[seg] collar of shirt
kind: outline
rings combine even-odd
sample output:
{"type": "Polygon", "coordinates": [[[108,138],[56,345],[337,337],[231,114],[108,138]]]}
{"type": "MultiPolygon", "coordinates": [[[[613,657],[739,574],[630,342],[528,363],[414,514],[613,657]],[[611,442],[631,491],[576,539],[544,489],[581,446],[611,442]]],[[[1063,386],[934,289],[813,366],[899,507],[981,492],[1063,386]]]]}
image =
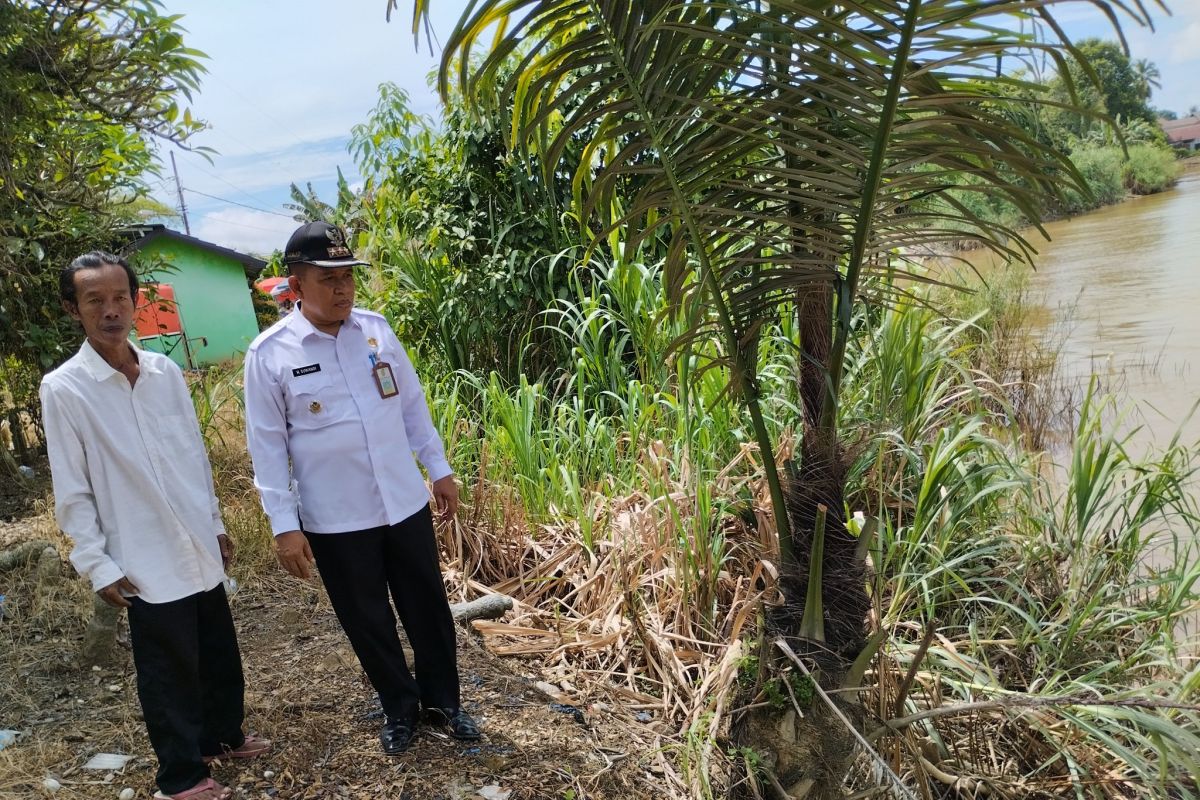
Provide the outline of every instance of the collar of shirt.
{"type": "MultiPolygon", "coordinates": [[[[290,314],[286,319],[288,325],[299,339],[303,340],[311,336],[324,336],[330,338],[336,338],[317,329],[303,314],[299,305],[297,305],[296,313],[290,314]]],[[[362,329],[352,310],[350,316],[342,324],[342,328],[349,328],[362,329]]]]}
{"type": "MultiPolygon", "coordinates": [[[[82,362],[87,372],[95,381],[100,382],[110,379],[115,375],[122,375],[119,371],[113,368],[93,347],[86,338],[79,352],[82,362]]],[[[161,374],[163,370],[150,359],[140,357],[141,349],[133,346],[131,342],[130,345],[138,355],[139,369],[150,373],[161,374]]]]}

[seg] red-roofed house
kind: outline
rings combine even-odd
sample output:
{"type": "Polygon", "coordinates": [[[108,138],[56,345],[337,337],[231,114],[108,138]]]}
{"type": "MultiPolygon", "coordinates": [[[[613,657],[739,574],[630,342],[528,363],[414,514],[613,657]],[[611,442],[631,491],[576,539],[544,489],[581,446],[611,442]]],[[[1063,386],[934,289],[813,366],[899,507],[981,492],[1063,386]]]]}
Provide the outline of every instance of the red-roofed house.
{"type": "Polygon", "coordinates": [[[1200,150],[1200,116],[1190,116],[1176,120],[1159,120],[1162,128],[1170,144],[1174,147],[1186,148],[1192,151],[1200,150]]]}

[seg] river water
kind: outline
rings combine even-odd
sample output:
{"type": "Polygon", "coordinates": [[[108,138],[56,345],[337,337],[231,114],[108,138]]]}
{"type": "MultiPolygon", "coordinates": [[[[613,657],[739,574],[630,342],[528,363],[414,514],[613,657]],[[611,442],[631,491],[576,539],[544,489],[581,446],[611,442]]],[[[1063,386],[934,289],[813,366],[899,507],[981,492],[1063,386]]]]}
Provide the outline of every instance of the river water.
{"type": "Polygon", "coordinates": [[[1084,215],[1047,224],[1049,243],[1034,232],[1031,240],[1039,252],[1031,281],[1032,299],[1045,307],[1033,317],[1047,341],[1061,345],[1060,366],[1064,377],[1084,387],[1091,373],[1131,405],[1122,427],[1133,432],[1134,450],[1166,445],[1177,430],[1182,430],[1184,443],[1200,441],[1200,412],[1187,419],[1200,394],[1200,172],[1185,173],[1176,187],[1164,193],[1137,198],[1084,215]]]}

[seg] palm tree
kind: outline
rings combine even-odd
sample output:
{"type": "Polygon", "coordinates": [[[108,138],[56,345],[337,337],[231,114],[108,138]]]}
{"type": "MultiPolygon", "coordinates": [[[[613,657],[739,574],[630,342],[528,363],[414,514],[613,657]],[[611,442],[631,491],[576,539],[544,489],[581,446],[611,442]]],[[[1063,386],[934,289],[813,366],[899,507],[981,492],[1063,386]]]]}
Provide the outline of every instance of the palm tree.
{"type": "Polygon", "coordinates": [[[336,183],[337,189],[336,204],[330,204],[320,199],[310,181],[303,190],[293,182],[290,186],[290,194],[292,202],[284,204],[284,208],[292,211],[294,220],[299,223],[318,221],[325,221],[355,232],[364,227],[361,217],[362,213],[362,199],[351,187],[338,166],[336,183]]]}
{"type": "Polygon", "coordinates": [[[1149,100],[1153,89],[1161,89],[1161,73],[1155,64],[1149,60],[1144,58],[1136,60],[1132,65],[1139,95],[1144,100],[1149,100]]]}
{"type": "MultiPolygon", "coordinates": [[[[872,274],[924,279],[908,254],[952,239],[973,241],[1010,259],[1027,260],[1033,250],[1022,234],[979,216],[958,199],[955,189],[1009,201],[1036,225],[1044,202],[1088,187],[1065,155],[1032,137],[1018,124],[1022,112],[1046,99],[1027,84],[994,68],[1000,56],[1015,64],[1042,53],[1064,68],[1080,58],[1044,3],[1027,0],[868,0],[848,5],[812,0],[471,0],[445,47],[439,86],[448,95],[456,78],[464,97],[512,108],[513,146],[539,150],[547,170],[554,170],[572,135],[597,130],[576,175],[581,213],[599,239],[615,228],[637,231],[628,241],[660,234],[671,240],[665,278],[677,307],[703,308],[691,337],[711,336],[721,343],[732,393],[747,408],[766,465],[784,564],[795,577],[793,599],[803,598],[808,546],[826,511],[825,616],[840,608],[846,613],[825,631],[833,644],[859,641],[864,606],[857,574],[844,575],[856,544],[844,531],[844,460],[839,434],[838,398],[852,315],[872,274]],[[774,451],[759,403],[756,332],[779,314],[797,314],[803,334],[803,445],[788,492],[775,466],[774,451]],[[615,193],[637,175],[637,193],[617,204],[615,193]],[[1017,32],[1037,27],[1039,36],[1017,32]]],[[[1080,0],[1110,14],[1129,9],[1110,0],[1080,0]]],[[[428,12],[429,0],[415,0],[414,33],[428,12]]],[[[1149,22],[1144,11],[1134,10],[1136,22],[1149,22]]]]}

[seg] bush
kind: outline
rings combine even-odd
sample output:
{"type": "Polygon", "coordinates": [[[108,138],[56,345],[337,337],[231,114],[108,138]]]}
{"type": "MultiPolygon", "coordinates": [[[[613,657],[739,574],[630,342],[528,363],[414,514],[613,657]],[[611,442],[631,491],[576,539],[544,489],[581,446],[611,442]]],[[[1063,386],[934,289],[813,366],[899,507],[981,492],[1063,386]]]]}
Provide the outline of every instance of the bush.
{"type": "Polygon", "coordinates": [[[1179,169],[1173,152],[1166,148],[1145,144],[1129,146],[1129,159],[1126,165],[1125,184],[1129,191],[1135,194],[1150,194],[1162,191],[1173,185],[1177,177],[1179,169]]]}
{"type": "Polygon", "coordinates": [[[1065,211],[1073,213],[1119,202],[1126,193],[1123,176],[1124,170],[1124,156],[1122,150],[1117,146],[1079,148],[1071,154],[1071,160],[1083,176],[1091,189],[1092,197],[1088,198],[1072,192],[1065,211]]]}
{"type": "Polygon", "coordinates": [[[1157,145],[1144,143],[1128,145],[1128,158],[1119,146],[1092,146],[1077,148],[1071,155],[1071,160],[1084,176],[1092,190],[1094,196],[1089,199],[1073,193],[1065,211],[1072,213],[1118,202],[1128,193],[1143,195],[1162,191],[1173,185],[1178,173],[1178,166],[1171,150],[1157,145]]]}

